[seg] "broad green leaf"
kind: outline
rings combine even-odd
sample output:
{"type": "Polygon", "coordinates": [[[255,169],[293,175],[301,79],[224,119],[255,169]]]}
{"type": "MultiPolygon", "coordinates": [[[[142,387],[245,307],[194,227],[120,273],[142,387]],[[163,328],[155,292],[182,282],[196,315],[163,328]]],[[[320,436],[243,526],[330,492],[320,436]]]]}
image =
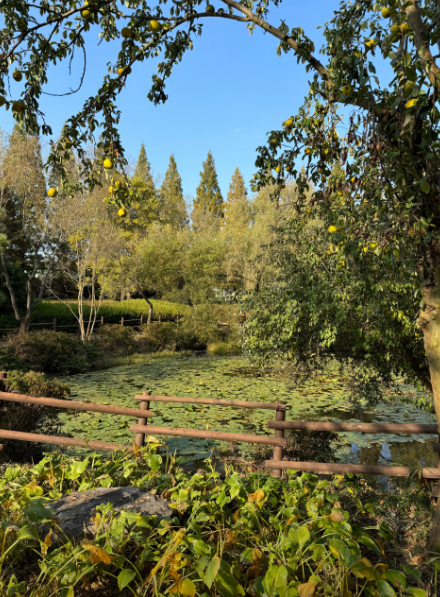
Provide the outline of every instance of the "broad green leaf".
{"type": "Polygon", "coordinates": [[[404,589],[407,585],[406,577],[405,576],[402,572],[397,570],[390,569],[385,572],[386,579],[394,584],[398,588],[400,587],[399,586],[404,589]]]}
{"type": "Polygon", "coordinates": [[[288,538],[292,543],[297,544],[301,546],[305,544],[306,542],[310,540],[310,533],[306,526],[301,526],[295,529],[291,529],[288,534],[288,538]]]}
{"type": "Polygon", "coordinates": [[[377,583],[377,589],[379,593],[380,597],[393,597],[395,596],[395,592],[391,585],[385,580],[378,580],[377,583]]]}
{"type": "Polygon", "coordinates": [[[178,593],[187,597],[195,597],[196,593],[196,586],[193,581],[188,578],[182,579],[181,578],[172,585],[168,591],[168,593],[178,593]]]}
{"type": "Polygon", "coordinates": [[[221,564],[221,560],[216,554],[209,563],[204,573],[204,579],[205,583],[208,587],[210,589],[218,573],[221,564]]]}
{"type": "Polygon", "coordinates": [[[136,572],[132,569],[122,569],[117,578],[118,586],[120,590],[124,589],[135,577],[136,576],[136,572]]]}
{"type": "Polygon", "coordinates": [[[407,587],[406,592],[415,597],[427,597],[427,595],[426,591],[420,588],[408,588],[407,587]]]}

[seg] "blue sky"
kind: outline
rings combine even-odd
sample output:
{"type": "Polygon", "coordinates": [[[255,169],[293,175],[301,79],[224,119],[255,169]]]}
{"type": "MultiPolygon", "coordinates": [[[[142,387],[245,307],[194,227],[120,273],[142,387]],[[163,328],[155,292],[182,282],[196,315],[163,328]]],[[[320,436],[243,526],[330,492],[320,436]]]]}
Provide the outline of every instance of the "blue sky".
{"type": "MultiPolygon", "coordinates": [[[[153,171],[159,178],[165,174],[170,153],[174,153],[183,181],[184,192],[190,197],[194,196],[199,180],[199,173],[208,151],[212,151],[216,162],[221,190],[225,198],[233,171],[238,165],[248,182],[253,175],[257,147],[265,143],[267,131],[280,127],[285,119],[296,112],[308,90],[308,76],[303,65],[297,64],[293,53],[279,57],[276,53],[277,39],[258,30],[251,37],[244,24],[210,19],[205,22],[203,35],[195,40],[194,48],[175,69],[167,85],[168,100],[165,105],[155,106],[146,98],[158,62],[149,61],[135,66],[124,90],[119,97],[118,105],[122,112],[120,127],[121,137],[129,158],[136,160],[142,142],[144,142],[153,171]]],[[[57,137],[65,120],[80,108],[85,98],[95,93],[101,79],[107,71],[106,62],[115,60],[118,42],[98,46],[98,30],[95,26],[88,35],[87,71],[83,88],[77,94],[60,98],[42,96],[40,105],[57,137]]],[[[317,45],[317,49],[321,46],[322,34],[317,28],[331,18],[333,11],[340,3],[336,0],[315,0],[311,2],[285,0],[279,9],[272,9],[269,21],[276,26],[283,17],[290,27],[301,26],[317,45]]],[[[82,63],[78,58],[69,76],[68,64],[52,67],[46,92],[61,93],[77,87],[82,63]]],[[[10,113],[2,110],[0,114],[0,127],[7,131],[12,130],[13,122],[10,113]]],[[[19,84],[11,82],[13,92],[19,92],[19,84]]]]}

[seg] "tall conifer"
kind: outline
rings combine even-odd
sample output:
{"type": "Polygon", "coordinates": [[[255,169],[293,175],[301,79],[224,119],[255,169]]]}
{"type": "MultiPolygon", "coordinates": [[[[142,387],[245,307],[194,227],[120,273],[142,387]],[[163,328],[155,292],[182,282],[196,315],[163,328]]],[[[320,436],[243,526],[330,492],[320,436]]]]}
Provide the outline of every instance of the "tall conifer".
{"type": "Polygon", "coordinates": [[[196,197],[194,201],[194,213],[196,217],[202,214],[208,214],[219,221],[223,216],[223,199],[218,182],[217,174],[214,159],[211,152],[208,152],[207,158],[203,165],[203,169],[200,174],[201,178],[200,183],[196,191],[196,197]]]}
{"type": "Polygon", "coordinates": [[[128,228],[145,230],[158,216],[158,193],[155,187],[151,171],[151,167],[148,161],[144,144],[142,143],[135,171],[132,180],[133,195],[127,220],[128,228]]]}
{"type": "Polygon", "coordinates": [[[225,225],[227,228],[238,232],[249,228],[252,216],[251,209],[247,196],[247,192],[243,176],[237,167],[231,179],[225,208],[225,225]]]}
{"type": "Polygon", "coordinates": [[[180,229],[185,227],[188,222],[186,207],[183,194],[182,182],[181,177],[178,171],[174,155],[170,155],[169,165],[160,190],[159,205],[159,217],[160,221],[166,224],[170,224],[173,228],[180,229]]]}

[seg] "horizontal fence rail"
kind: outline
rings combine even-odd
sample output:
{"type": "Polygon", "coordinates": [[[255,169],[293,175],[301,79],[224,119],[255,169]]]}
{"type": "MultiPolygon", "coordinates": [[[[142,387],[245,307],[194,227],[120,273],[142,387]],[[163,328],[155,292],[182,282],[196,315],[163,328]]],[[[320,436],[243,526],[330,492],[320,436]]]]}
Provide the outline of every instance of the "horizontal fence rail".
{"type": "MultiPolygon", "coordinates": [[[[284,469],[305,471],[326,474],[338,473],[343,474],[347,473],[395,476],[408,476],[411,470],[411,467],[396,466],[368,465],[341,463],[322,463],[308,462],[286,461],[277,461],[272,460],[264,462],[267,469],[284,469]]],[[[436,479],[440,478],[440,468],[423,468],[420,472],[424,478],[436,479]]]]}
{"type": "Polygon", "coordinates": [[[17,440],[40,443],[76,447],[82,447],[100,450],[116,451],[123,450],[133,451],[132,447],[125,445],[111,442],[95,441],[88,441],[80,439],[60,436],[54,436],[39,434],[0,429],[0,438],[3,439],[17,440]]]}
{"type": "Polygon", "coordinates": [[[80,402],[74,401],[42,397],[38,398],[14,393],[0,392],[0,401],[4,401],[33,404],[73,410],[84,411],[135,417],[151,418],[153,415],[153,411],[134,408],[80,402]]]}
{"type": "Polygon", "coordinates": [[[287,439],[268,436],[264,436],[244,434],[203,430],[178,428],[160,427],[141,425],[131,425],[130,430],[136,433],[154,434],[168,436],[184,437],[206,439],[213,439],[223,441],[253,443],[276,446],[287,447],[287,439]]]}
{"type": "MultiPolygon", "coordinates": [[[[212,405],[227,406],[240,408],[263,409],[279,411],[286,411],[286,405],[279,403],[269,403],[251,402],[235,400],[212,399],[204,398],[178,397],[158,396],[150,395],[146,398],[150,401],[176,403],[199,404],[212,405]]],[[[135,399],[139,401],[146,400],[145,396],[140,395],[136,395],[135,399]]]]}
{"type": "Polygon", "coordinates": [[[283,430],[325,431],[343,432],[378,433],[407,434],[438,434],[439,430],[438,426],[434,424],[403,424],[381,423],[361,423],[339,422],[322,422],[300,421],[268,421],[268,427],[272,429],[283,430]]]}

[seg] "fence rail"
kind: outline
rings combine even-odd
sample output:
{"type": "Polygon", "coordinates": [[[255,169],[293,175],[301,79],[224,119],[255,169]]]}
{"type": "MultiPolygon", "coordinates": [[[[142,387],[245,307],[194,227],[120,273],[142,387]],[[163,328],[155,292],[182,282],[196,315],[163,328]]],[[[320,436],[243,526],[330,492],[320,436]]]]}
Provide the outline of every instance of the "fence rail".
{"type": "Polygon", "coordinates": [[[297,421],[269,421],[268,427],[272,429],[287,430],[300,430],[317,431],[340,432],[381,433],[404,434],[437,434],[439,430],[438,426],[434,424],[403,424],[381,423],[353,423],[297,421]]]}

